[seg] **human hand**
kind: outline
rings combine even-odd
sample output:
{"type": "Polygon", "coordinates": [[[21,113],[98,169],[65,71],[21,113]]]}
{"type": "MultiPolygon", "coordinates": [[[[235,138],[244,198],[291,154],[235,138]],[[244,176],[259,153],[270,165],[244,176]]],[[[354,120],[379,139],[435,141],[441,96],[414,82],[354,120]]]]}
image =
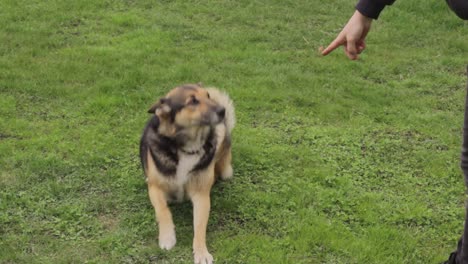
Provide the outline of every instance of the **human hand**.
{"type": "Polygon", "coordinates": [[[338,47],[342,45],[344,46],[344,50],[349,59],[354,60],[358,59],[358,55],[366,48],[365,39],[371,27],[372,19],[361,14],[357,9],[343,29],[338,35],[333,42],[330,43],[328,47],[321,51],[321,53],[323,56],[327,55],[338,47]]]}

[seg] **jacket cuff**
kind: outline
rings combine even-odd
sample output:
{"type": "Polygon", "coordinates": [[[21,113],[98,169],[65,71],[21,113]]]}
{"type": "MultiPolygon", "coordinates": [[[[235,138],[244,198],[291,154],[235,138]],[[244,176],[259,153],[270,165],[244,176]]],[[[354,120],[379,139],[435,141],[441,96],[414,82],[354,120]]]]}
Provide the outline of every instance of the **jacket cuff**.
{"type": "Polygon", "coordinates": [[[382,10],[385,8],[386,4],[380,3],[374,0],[360,0],[356,6],[356,9],[363,15],[370,18],[377,19],[382,10]]]}

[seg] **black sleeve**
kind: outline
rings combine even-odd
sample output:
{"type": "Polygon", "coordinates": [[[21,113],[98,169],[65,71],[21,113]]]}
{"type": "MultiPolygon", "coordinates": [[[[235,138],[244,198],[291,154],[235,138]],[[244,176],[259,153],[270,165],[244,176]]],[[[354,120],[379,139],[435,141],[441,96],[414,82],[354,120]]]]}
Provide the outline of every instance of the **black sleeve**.
{"type": "Polygon", "coordinates": [[[356,9],[362,14],[365,16],[375,19],[377,19],[380,13],[385,7],[386,5],[390,5],[394,3],[396,1],[394,0],[359,0],[358,4],[356,5],[356,9]]]}
{"type": "Polygon", "coordinates": [[[464,0],[446,0],[446,1],[451,9],[461,18],[465,20],[468,20],[468,1],[464,0]]]}

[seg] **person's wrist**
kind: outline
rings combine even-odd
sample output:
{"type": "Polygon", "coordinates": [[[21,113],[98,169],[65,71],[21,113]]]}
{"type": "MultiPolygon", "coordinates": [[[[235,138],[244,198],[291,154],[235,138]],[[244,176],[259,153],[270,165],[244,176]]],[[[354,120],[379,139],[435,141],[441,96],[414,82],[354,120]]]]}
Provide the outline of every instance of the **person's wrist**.
{"type": "Polygon", "coordinates": [[[355,17],[359,20],[367,24],[371,24],[373,19],[369,17],[368,17],[363,14],[358,10],[356,10],[354,14],[355,17]]]}

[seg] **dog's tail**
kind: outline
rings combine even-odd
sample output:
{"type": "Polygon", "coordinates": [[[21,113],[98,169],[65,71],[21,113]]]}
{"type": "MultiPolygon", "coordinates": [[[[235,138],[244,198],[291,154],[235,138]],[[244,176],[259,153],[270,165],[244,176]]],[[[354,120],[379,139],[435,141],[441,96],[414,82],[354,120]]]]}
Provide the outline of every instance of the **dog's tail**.
{"type": "Polygon", "coordinates": [[[226,93],[219,90],[215,88],[207,88],[208,93],[209,91],[210,98],[225,108],[225,118],[224,122],[226,126],[229,133],[231,133],[232,129],[234,128],[235,122],[235,117],[234,106],[232,101],[226,93]]]}

